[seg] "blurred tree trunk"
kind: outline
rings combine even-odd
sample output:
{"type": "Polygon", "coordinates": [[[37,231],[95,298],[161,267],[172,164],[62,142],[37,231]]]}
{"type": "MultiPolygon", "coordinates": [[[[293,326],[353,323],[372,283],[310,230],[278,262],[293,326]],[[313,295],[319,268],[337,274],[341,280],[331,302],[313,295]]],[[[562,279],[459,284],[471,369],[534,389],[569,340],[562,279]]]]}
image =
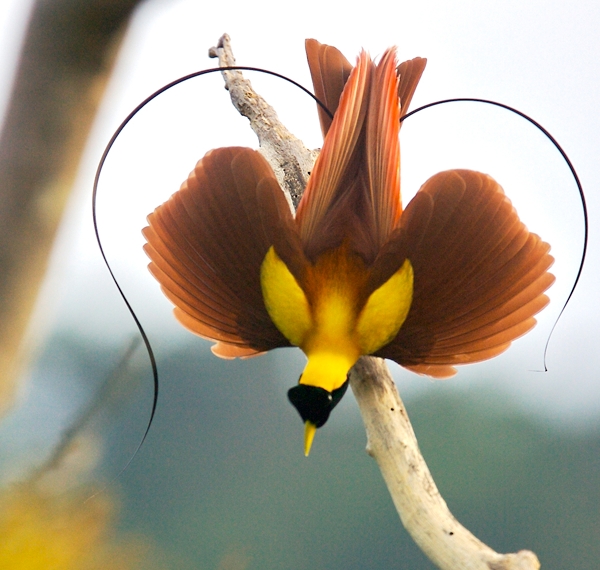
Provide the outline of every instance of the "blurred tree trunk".
{"type": "Polygon", "coordinates": [[[75,177],[82,151],[114,62],[118,47],[131,14],[141,0],[37,0],[33,7],[26,33],[0,140],[0,413],[10,404],[19,370],[19,349],[38,290],[46,269],[48,258],[67,198],[75,177]]]}

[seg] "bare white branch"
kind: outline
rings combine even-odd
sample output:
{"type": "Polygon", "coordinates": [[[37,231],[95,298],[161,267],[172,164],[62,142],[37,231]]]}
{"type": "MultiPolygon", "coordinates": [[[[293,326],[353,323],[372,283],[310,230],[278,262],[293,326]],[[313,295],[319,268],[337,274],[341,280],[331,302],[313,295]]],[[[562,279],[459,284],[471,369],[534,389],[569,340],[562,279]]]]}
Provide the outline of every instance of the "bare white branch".
{"type": "Polygon", "coordinates": [[[540,566],[537,556],[529,551],[521,551],[515,554],[499,554],[480,541],[454,518],[437,488],[418,446],[417,440],[402,401],[384,360],[364,356],[352,369],[350,379],[351,386],[360,408],[367,434],[367,451],[377,462],[404,526],[425,554],[441,569],[454,570],[537,570],[540,566]]]}
{"type": "MultiPolygon", "coordinates": [[[[433,563],[443,570],[539,570],[540,564],[535,554],[525,550],[512,554],[499,554],[479,540],[454,518],[434,482],[420,450],[406,411],[385,362],[378,358],[362,357],[351,370],[350,383],[360,408],[367,434],[367,451],[377,461],[402,522],[411,536],[433,563]]],[[[282,125],[273,109],[257,94],[239,71],[224,71],[223,75],[234,105],[241,114],[249,118],[252,127],[259,139],[264,155],[273,167],[284,190],[289,193],[288,199],[296,206],[301,196],[316,155],[310,151],[282,125]]],[[[235,65],[229,37],[224,34],[216,48],[210,48],[211,57],[219,57],[220,66],[235,65]]]]}
{"type": "MultiPolygon", "coordinates": [[[[259,139],[260,150],[272,167],[278,180],[294,210],[297,206],[319,151],[311,151],[281,123],[274,109],[259,95],[254,91],[250,82],[243,75],[241,71],[222,71],[226,88],[229,92],[233,104],[240,114],[249,119],[251,127],[259,139]]],[[[229,36],[225,33],[219,40],[217,46],[209,49],[209,57],[218,58],[220,67],[236,66],[236,62],[232,50],[229,36]]]]}

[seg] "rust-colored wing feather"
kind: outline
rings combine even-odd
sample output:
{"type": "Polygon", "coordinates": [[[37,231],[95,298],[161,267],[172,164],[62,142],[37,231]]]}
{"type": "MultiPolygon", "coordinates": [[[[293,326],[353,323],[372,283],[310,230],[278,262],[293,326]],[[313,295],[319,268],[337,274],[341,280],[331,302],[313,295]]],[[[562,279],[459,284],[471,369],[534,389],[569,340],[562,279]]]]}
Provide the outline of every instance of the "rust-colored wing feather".
{"type": "Polygon", "coordinates": [[[368,196],[366,202],[369,224],[373,229],[373,240],[377,252],[387,242],[400,217],[402,211],[400,195],[400,147],[399,143],[400,111],[398,96],[398,80],[395,68],[395,50],[387,50],[380,63],[373,71],[373,78],[366,121],[365,149],[366,169],[364,182],[368,196]]]}
{"type": "MultiPolygon", "coordinates": [[[[308,39],[304,42],[310,71],[316,97],[323,103],[333,115],[337,110],[341,94],[353,68],[350,63],[337,48],[321,43],[314,39],[308,39]]],[[[318,104],[318,111],[322,132],[325,137],[331,125],[332,119],[318,104]]]]}
{"type": "Polygon", "coordinates": [[[451,376],[455,371],[453,365],[481,361],[492,357],[507,349],[511,341],[524,334],[535,325],[534,315],[547,304],[548,299],[544,292],[555,280],[548,270],[554,259],[549,255],[549,245],[527,230],[499,185],[487,175],[467,170],[454,170],[437,174],[425,183],[403,214],[400,228],[391,240],[396,243],[388,247],[409,258],[414,268],[414,297],[408,317],[395,339],[378,353],[416,372],[437,377],[451,376]]]}
{"type": "Polygon", "coordinates": [[[333,122],[321,120],[323,129],[327,134],[323,148],[314,168],[297,213],[297,222],[307,256],[313,260],[325,249],[339,246],[343,240],[348,240],[350,247],[370,265],[397,225],[401,212],[400,189],[400,154],[398,138],[401,100],[405,102],[403,109],[407,107],[425,66],[425,59],[417,58],[395,67],[395,48],[385,52],[376,66],[363,50],[354,69],[337,49],[312,40],[306,40],[306,49],[316,94],[336,112],[333,122]]]}
{"type": "Polygon", "coordinates": [[[411,100],[425,68],[427,59],[418,57],[411,60],[406,61],[402,63],[397,67],[398,83],[398,95],[400,102],[402,115],[407,114],[411,100]]]}
{"type": "Polygon", "coordinates": [[[149,269],[160,283],[165,294],[175,305],[175,316],[186,327],[201,336],[218,342],[214,352],[223,357],[246,356],[289,344],[272,322],[264,306],[260,282],[260,266],[269,247],[284,233],[294,231],[291,212],[269,165],[259,153],[250,149],[233,147],[211,150],[198,164],[180,190],[148,217],[149,226],[143,230],[147,243],[145,249],[151,260],[149,269]]]}
{"type": "MultiPolygon", "coordinates": [[[[323,102],[333,115],[337,110],[342,92],[353,68],[351,64],[336,47],[321,43],[314,39],[306,39],[305,44],[307,57],[315,94],[319,100],[323,102]]],[[[407,112],[413,95],[427,63],[425,58],[418,57],[401,63],[397,68],[398,82],[398,95],[403,115],[407,112]]],[[[328,114],[318,105],[318,110],[323,136],[327,134],[332,121],[328,114]]]]}
{"type": "Polygon", "coordinates": [[[355,218],[359,212],[355,202],[361,192],[359,172],[363,164],[364,132],[363,126],[367,112],[373,65],[366,53],[362,52],[345,88],[337,111],[320,153],[315,164],[296,214],[296,219],[306,255],[312,260],[325,249],[339,246],[350,227],[356,233],[361,229],[355,218]]]}

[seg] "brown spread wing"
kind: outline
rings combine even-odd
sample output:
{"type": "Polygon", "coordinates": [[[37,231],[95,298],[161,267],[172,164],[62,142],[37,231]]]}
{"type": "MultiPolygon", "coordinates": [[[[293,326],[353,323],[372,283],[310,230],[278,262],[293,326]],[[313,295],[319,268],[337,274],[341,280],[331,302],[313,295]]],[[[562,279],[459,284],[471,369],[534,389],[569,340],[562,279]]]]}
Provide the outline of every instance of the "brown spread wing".
{"type": "Polygon", "coordinates": [[[149,226],[142,230],[147,241],[145,249],[151,260],[149,269],[160,284],[165,294],[175,305],[174,314],[182,324],[196,334],[219,343],[213,350],[222,357],[246,356],[289,344],[272,322],[264,306],[260,282],[260,267],[268,249],[282,232],[289,231],[293,223],[291,212],[269,165],[259,153],[250,149],[233,147],[213,150],[206,154],[177,193],[148,216],[149,226]]]}
{"type": "Polygon", "coordinates": [[[535,325],[534,315],[549,302],[544,292],[555,280],[548,270],[554,259],[548,254],[549,245],[527,230],[500,186],[488,175],[466,170],[453,170],[434,175],[419,191],[402,216],[401,227],[396,234],[397,250],[408,257],[414,267],[414,296],[408,317],[394,340],[376,355],[392,359],[415,372],[436,377],[450,376],[455,372],[453,365],[481,361],[492,357],[507,349],[511,341],[524,334],[535,325]]]}

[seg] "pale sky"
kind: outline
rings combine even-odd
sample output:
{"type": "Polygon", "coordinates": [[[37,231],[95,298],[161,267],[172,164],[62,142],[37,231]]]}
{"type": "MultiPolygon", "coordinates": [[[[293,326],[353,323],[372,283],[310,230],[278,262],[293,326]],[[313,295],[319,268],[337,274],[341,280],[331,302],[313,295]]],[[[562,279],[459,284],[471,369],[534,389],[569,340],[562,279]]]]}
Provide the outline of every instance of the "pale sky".
{"type": "MultiPolygon", "coordinates": [[[[551,290],[551,307],[540,315],[538,327],[497,360],[462,370],[454,381],[460,386],[500,369],[516,398],[554,414],[576,416],[600,410],[599,352],[596,347],[600,329],[598,249],[600,122],[595,99],[600,91],[599,50],[600,6],[596,1],[406,1],[372,0],[366,4],[311,0],[286,5],[262,0],[220,3],[189,0],[153,0],[140,8],[130,29],[112,81],[85,154],[77,184],[38,311],[38,328],[47,332],[68,324],[82,335],[104,342],[116,342],[129,336],[134,327],[111,286],[93,240],[89,207],[94,170],[107,141],[124,116],[151,92],[179,76],[214,65],[206,54],[224,31],[231,35],[238,62],[284,73],[310,88],[303,43],[307,36],[337,46],[352,62],[363,46],[374,56],[397,44],[399,58],[427,57],[429,61],[412,107],[439,99],[462,96],[488,98],[514,106],[540,122],[558,139],[576,167],[587,195],[590,218],[590,243],[587,263],[579,289],[556,329],[548,350],[548,373],[530,372],[541,368],[545,341],[574,279],[582,242],[582,217],[576,187],[558,153],[532,126],[501,110],[474,105],[457,104],[426,111],[407,121],[402,132],[403,195],[411,196],[430,175],[447,168],[470,168],[487,172],[500,182],[526,224],[552,245],[557,283],[551,290]]],[[[189,338],[170,317],[170,306],[146,270],[140,231],[146,215],[178,188],[198,159],[213,146],[256,145],[253,134],[232,107],[217,75],[192,81],[155,101],[131,123],[112,152],[101,180],[99,203],[100,228],[111,262],[153,343],[161,346],[189,338]]],[[[311,147],[321,146],[314,104],[306,95],[272,78],[249,76],[258,91],[271,101],[288,127],[311,147]]],[[[0,9],[4,72],[11,69],[11,52],[23,21],[17,0],[5,0],[0,9]]],[[[401,386],[428,386],[428,381],[402,371],[397,377],[401,386]]]]}

